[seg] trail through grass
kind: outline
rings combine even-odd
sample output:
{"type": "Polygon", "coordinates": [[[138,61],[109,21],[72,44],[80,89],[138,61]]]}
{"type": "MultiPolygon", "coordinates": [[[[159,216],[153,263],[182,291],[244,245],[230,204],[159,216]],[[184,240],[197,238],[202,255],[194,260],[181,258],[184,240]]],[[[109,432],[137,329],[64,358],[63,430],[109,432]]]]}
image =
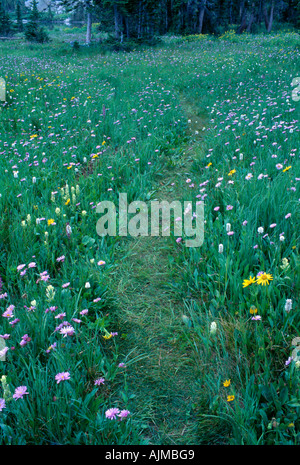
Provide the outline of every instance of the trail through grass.
{"type": "MultiPolygon", "coordinates": [[[[143,415],[149,426],[147,434],[149,442],[153,444],[197,444],[197,417],[196,412],[201,392],[198,376],[199,366],[185,340],[185,325],[183,320],[186,309],[184,299],[180,299],[174,290],[182,278],[180,271],[172,264],[172,254],[177,253],[170,248],[169,238],[148,236],[134,239],[125,246],[126,252],[122,251],[125,257],[112,277],[110,287],[114,289],[116,305],[122,328],[126,328],[126,333],[123,337],[123,351],[127,352],[133,350],[135,356],[140,355],[141,359],[128,368],[130,393],[135,396],[136,407],[143,415]]],[[[173,167],[167,170],[168,175],[164,177],[162,181],[158,180],[155,190],[155,199],[171,201],[182,197],[179,179],[188,176],[190,167],[194,159],[193,155],[200,150],[201,134],[198,136],[206,117],[199,115],[197,107],[184,99],[182,94],[182,105],[189,123],[188,131],[189,141],[177,150],[173,167]]]]}

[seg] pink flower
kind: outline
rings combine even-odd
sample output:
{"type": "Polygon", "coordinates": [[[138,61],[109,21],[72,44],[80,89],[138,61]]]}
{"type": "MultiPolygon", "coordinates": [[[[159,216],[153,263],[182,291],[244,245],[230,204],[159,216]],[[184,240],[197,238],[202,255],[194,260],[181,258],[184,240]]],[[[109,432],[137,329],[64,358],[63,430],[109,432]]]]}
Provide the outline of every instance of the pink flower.
{"type": "Polygon", "coordinates": [[[130,411],[126,410],[122,410],[119,414],[118,416],[122,419],[128,417],[126,416],[130,415],[130,411]]]}
{"type": "Polygon", "coordinates": [[[0,399],[0,413],[5,407],[6,409],[5,399],[1,398],[0,399]]]}
{"type": "Polygon", "coordinates": [[[22,265],[17,266],[17,271],[21,271],[26,265],[24,264],[20,264],[22,265]]]}
{"type": "Polygon", "coordinates": [[[27,387],[25,386],[20,386],[15,389],[15,394],[14,392],[13,397],[15,400],[19,399],[23,399],[23,396],[30,394],[27,391],[27,387]]]}
{"type": "Polygon", "coordinates": [[[272,228],[276,227],[276,223],[274,223],[270,225],[270,228],[272,228]]]}
{"type": "Polygon", "coordinates": [[[75,330],[71,325],[69,326],[62,327],[62,329],[60,329],[60,334],[61,334],[65,335],[63,337],[71,336],[75,334],[75,330]]]}
{"type": "Polygon", "coordinates": [[[57,384],[58,384],[62,381],[71,379],[70,378],[70,373],[68,372],[60,372],[62,373],[58,373],[55,377],[56,382],[57,380],[57,384]]]}
{"type": "Polygon", "coordinates": [[[10,305],[7,309],[2,315],[3,317],[8,318],[12,318],[14,316],[13,312],[15,307],[14,305],[10,305]]]}
{"type": "Polygon", "coordinates": [[[86,315],[88,313],[88,309],[83,309],[83,310],[79,312],[82,316],[86,315]]]}
{"type": "Polygon", "coordinates": [[[118,414],[120,414],[120,410],[117,408],[110,408],[112,409],[108,409],[105,413],[106,418],[110,419],[111,420],[116,419],[118,414]]]}
{"type": "Polygon", "coordinates": [[[288,213],[285,217],[285,219],[287,219],[291,217],[291,213],[288,213]]]}
{"type": "Polygon", "coordinates": [[[67,288],[70,284],[70,282],[64,284],[63,283],[62,288],[67,288]]]}
{"type": "Polygon", "coordinates": [[[228,234],[226,235],[230,236],[236,234],[232,231],[230,231],[226,233],[228,234]]]}
{"type": "Polygon", "coordinates": [[[32,268],[36,267],[36,263],[34,262],[32,262],[28,264],[28,268],[32,268]]]}
{"type": "Polygon", "coordinates": [[[94,385],[100,385],[105,383],[105,379],[103,378],[99,378],[95,380],[94,385]]]}

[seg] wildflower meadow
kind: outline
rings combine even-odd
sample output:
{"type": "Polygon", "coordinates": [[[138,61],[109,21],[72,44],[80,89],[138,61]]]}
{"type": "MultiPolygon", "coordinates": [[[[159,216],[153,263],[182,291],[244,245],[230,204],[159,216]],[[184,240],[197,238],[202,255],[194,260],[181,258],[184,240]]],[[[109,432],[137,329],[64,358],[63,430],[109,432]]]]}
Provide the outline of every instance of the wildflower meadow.
{"type": "Polygon", "coordinates": [[[299,183],[300,179],[299,150],[299,34],[295,32],[238,35],[230,31],[220,35],[169,36],[154,46],[119,51],[107,50],[96,46],[75,48],[55,37],[48,43],[0,42],[0,74],[6,90],[0,108],[0,445],[300,445],[299,183]],[[97,234],[100,202],[109,201],[116,206],[115,219],[119,225],[119,193],[126,193],[128,203],[160,201],[190,202],[188,209],[177,216],[171,212],[170,235],[97,234]],[[204,238],[202,246],[187,247],[189,235],[185,229],[177,236],[173,230],[200,201],[204,206],[204,238]]]}

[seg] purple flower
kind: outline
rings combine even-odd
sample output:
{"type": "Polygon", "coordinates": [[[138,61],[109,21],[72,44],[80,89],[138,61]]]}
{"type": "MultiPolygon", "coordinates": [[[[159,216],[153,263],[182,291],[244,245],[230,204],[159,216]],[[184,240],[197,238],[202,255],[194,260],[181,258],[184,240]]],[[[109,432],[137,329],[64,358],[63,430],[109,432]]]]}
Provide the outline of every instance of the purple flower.
{"type": "Polygon", "coordinates": [[[103,378],[99,378],[95,380],[94,385],[100,385],[105,383],[105,378],[101,377],[103,378]]]}
{"type": "Polygon", "coordinates": [[[58,384],[62,381],[71,379],[70,378],[70,373],[68,372],[60,372],[62,373],[58,373],[55,377],[56,382],[57,380],[57,384],[58,384]]]}
{"type": "Polygon", "coordinates": [[[30,394],[27,391],[27,387],[25,386],[20,386],[15,389],[15,394],[14,392],[13,397],[15,400],[19,399],[23,399],[23,396],[30,394]]]}
{"type": "Polygon", "coordinates": [[[122,410],[119,414],[118,416],[122,419],[128,417],[126,416],[130,415],[130,411],[126,410],[122,410]]]}
{"type": "Polygon", "coordinates": [[[289,358],[288,356],[288,358],[285,362],[285,366],[287,366],[292,362],[293,358],[291,355],[289,358]]]}
{"type": "Polygon", "coordinates": [[[2,315],[3,317],[8,318],[12,318],[14,316],[13,312],[15,308],[15,306],[14,305],[10,305],[2,315]]]}
{"type": "Polygon", "coordinates": [[[22,336],[22,340],[20,342],[21,347],[25,346],[27,344],[31,341],[31,338],[27,335],[29,334],[24,334],[26,335],[22,336]]]}
{"type": "Polygon", "coordinates": [[[51,350],[55,350],[57,345],[56,341],[55,343],[54,343],[48,347],[48,350],[47,348],[46,353],[50,353],[51,350]]]}
{"type": "Polygon", "coordinates": [[[0,413],[5,407],[6,409],[5,399],[1,398],[0,399],[0,413]]]}
{"type": "Polygon", "coordinates": [[[75,334],[75,329],[70,325],[68,326],[62,327],[60,330],[60,334],[63,334],[63,337],[71,336],[75,334]]]}
{"type": "Polygon", "coordinates": [[[105,413],[106,418],[110,419],[111,420],[116,419],[119,414],[120,414],[120,410],[117,408],[110,408],[112,409],[108,409],[105,413]]]}
{"type": "Polygon", "coordinates": [[[21,319],[17,318],[15,319],[9,323],[13,328],[14,326],[14,325],[18,323],[20,320],[21,319]]]}

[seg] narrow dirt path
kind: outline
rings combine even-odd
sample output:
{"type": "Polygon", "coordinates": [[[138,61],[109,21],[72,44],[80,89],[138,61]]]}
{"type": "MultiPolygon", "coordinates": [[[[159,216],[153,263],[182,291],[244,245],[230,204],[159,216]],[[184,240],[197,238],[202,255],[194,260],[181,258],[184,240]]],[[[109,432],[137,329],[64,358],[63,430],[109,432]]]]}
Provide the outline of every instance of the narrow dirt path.
{"type": "MultiPolygon", "coordinates": [[[[197,425],[196,412],[201,389],[197,370],[199,366],[188,346],[184,336],[186,328],[182,320],[185,310],[185,301],[176,299],[173,286],[180,281],[181,277],[170,261],[171,254],[176,252],[171,250],[167,237],[149,237],[131,240],[125,249],[125,257],[113,276],[110,286],[113,290],[122,330],[126,335],[121,349],[125,354],[133,350],[133,357],[144,357],[128,367],[128,382],[130,393],[135,395],[134,402],[137,410],[144,418],[149,427],[147,434],[149,442],[153,444],[197,444],[197,425]]],[[[189,168],[194,159],[192,155],[198,148],[200,136],[195,135],[195,131],[201,131],[199,116],[193,112],[192,106],[186,102],[184,109],[190,122],[190,132],[193,136],[187,146],[182,148],[182,156],[176,159],[175,169],[169,170],[164,180],[157,189],[156,196],[158,200],[173,200],[180,199],[180,188],[189,174],[189,168]],[[171,185],[175,180],[175,186],[171,185]]]]}

